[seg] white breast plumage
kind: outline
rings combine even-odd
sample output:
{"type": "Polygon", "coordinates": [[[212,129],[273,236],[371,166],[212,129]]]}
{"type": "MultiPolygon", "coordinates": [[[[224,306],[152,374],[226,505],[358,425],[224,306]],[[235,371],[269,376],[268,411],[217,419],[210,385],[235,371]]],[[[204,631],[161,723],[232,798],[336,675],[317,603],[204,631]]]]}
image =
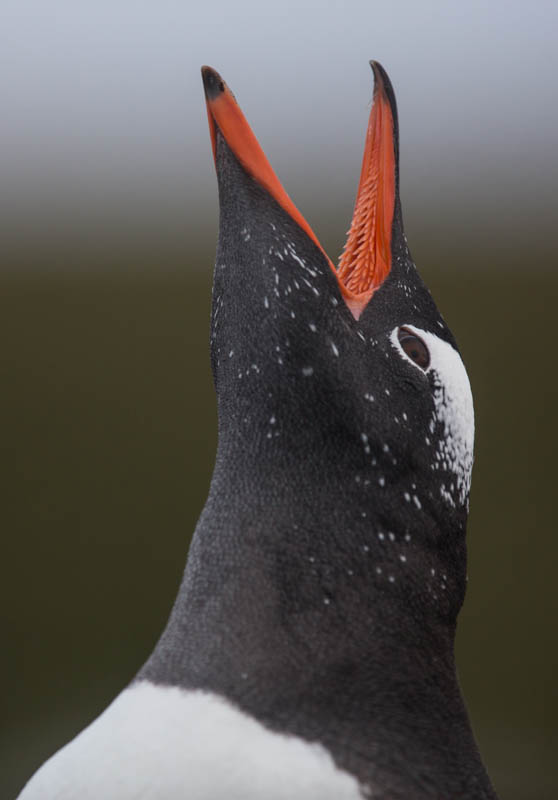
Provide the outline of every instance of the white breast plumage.
{"type": "Polygon", "coordinates": [[[123,691],[100,717],[43,765],[24,788],[18,800],[222,800],[290,800],[303,797],[307,800],[359,800],[364,796],[355,778],[336,767],[329,753],[320,745],[272,732],[215,694],[154,685],[144,680],[123,691]]]}

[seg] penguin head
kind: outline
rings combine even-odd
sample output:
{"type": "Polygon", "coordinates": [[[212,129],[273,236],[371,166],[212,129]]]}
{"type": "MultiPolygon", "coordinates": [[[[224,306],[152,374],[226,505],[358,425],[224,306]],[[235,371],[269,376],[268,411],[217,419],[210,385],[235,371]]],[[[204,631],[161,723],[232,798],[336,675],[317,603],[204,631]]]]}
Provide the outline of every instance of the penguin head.
{"type": "MultiPolygon", "coordinates": [[[[474,414],[468,377],[453,336],[413,263],[404,234],[398,188],[398,122],[393,90],[384,69],[372,61],[375,88],[359,188],[347,244],[337,270],[279,182],[226,84],[212,68],[202,69],[219,187],[220,223],[214,281],[211,332],[211,355],[219,408],[219,448],[222,458],[249,465],[255,472],[277,476],[277,488],[289,482],[311,487],[311,495],[325,507],[333,496],[332,513],[337,513],[341,495],[347,512],[340,524],[355,526],[373,523],[378,534],[412,537],[419,527],[428,545],[460,550],[466,523],[473,452],[474,414]]],[[[463,560],[459,582],[465,581],[463,560]]]]}

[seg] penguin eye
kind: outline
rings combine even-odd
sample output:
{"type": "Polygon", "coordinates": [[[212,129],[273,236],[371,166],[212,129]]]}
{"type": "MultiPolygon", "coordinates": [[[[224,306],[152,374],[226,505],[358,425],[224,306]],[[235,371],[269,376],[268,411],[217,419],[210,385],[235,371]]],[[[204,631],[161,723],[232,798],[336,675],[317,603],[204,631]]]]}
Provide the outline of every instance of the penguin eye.
{"type": "Polygon", "coordinates": [[[428,349],[424,342],[409,329],[403,327],[398,329],[398,338],[400,345],[408,357],[422,369],[426,370],[430,363],[430,354],[428,349]]]}

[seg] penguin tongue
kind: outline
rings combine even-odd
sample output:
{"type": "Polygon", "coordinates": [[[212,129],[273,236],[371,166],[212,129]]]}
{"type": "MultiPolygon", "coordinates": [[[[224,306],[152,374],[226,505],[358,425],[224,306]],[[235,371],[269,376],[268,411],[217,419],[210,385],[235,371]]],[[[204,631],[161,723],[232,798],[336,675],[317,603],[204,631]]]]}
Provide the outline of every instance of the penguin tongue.
{"type": "Polygon", "coordinates": [[[361,173],[353,217],[345,247],[336,270],[310,226],[288,196],[271,166],[230,90],[216,71],[209,67],[203,67],[202,72],[213,151],[216,158],[216,133],[217,129],[248,173],[265,188],[322,251],[337,279],[344,299],[354,317],[358,319],[375,291],[388,275],[391,265],[391,233],[395,194],[395,160],[393,130],[393,116],[380,69],[375,62],[371,62],[375,80],[374,98],[369,120],[361,173]]]}
{"type": "Polygon", "coordinates": [[[371,62],[375,79],[374,99],[369,119],[360,179],[353,216],[346,244],[340,259],[337,274],[345,300],[357,320],[374,292],[386,278],[391,268],[391,235],[395,196],[395,161],[392,112],[381,74],[375,63],[371,62]]]}

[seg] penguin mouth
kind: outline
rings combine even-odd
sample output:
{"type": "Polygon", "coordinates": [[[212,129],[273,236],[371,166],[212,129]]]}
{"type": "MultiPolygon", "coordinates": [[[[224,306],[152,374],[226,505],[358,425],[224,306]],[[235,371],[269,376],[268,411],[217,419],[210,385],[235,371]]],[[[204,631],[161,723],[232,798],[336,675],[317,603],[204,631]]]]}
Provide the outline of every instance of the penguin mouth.
{"type": "Polygon", "coordinates": [[[395,175],[394,120],[383,77],[383,70],[377,62],[371,61],[375,81],[373,103],[369,118],[360,178],[354,210],[346,244],[339,261],[337,275],[345,300],[357,320],[375,291],[384,281],[391,269],[391,241],[395,199],[395,175]]]}
{"type": "Polygon", "coordinates": [[[396,166],[394,108],[386,90],[386,74],[378,62],[370,61],[374,76],[374,94],[367,130],[360,177],[354,209],[346,243],[336,269],[310,226],[286,192],[269,162],[228,86],[214,69],[204,65],[202,72],[214,159],[216,160],[216,134],[217,128],[242,166],[274,199],[292,218],[322,252],[337,280],[343,300],[357,321],[375,292],[382,284],[390,272],[392,259],[391,244],[396,188],[396,166]]]}

